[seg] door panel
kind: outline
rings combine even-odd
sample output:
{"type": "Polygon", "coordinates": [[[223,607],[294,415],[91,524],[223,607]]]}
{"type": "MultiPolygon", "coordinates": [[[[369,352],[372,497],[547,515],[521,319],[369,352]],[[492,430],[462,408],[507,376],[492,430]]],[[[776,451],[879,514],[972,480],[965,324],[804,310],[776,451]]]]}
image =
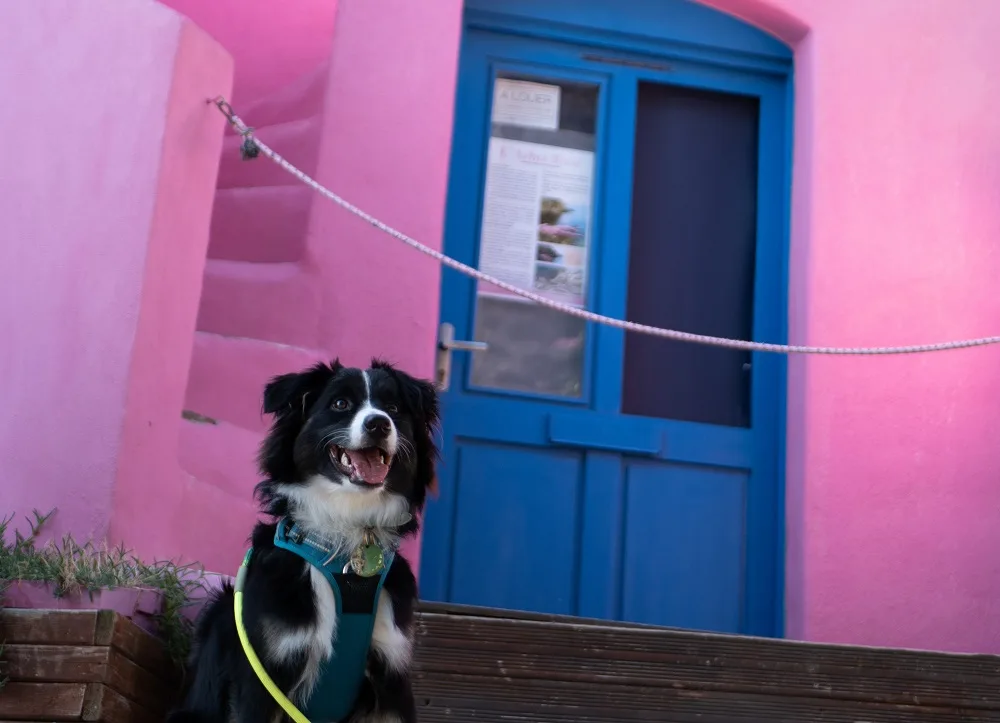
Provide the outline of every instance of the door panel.
{"type": "Polygon", "coordinates": [[[583,455],[463,441],[457,447],[459,466],[453,479],[457,501],[450,599],[460,603],[564,614],[575,613],[580,498],[583,455]]]}
{"type": "Polygon", "coordinates": [[[741,630],[744,598],[745,560],[744,547],[747,473],[739,470],[726,470],[647,462],[627,463],[625,496],[627,500],[623,525],[625,537],[622,594],[622,618],[632,621],[706,630],[741,630]]]}
{"type": "MultiPolygon", "coordinates": [[[[487,352],[454,353],[449,388],[442,396],[443,428],[440,499],[428,505],[420,590],[426,599],[766,635],[780,629],[780,404],[783,367],[759,356],[677,344],[592,325],[444,270],[441,321],[453,324],[457,338],[487,342],[487,352]]],[[[576,307],[704,333],[781,341],[783,244],[774,229],[784,228],[783,158],[773,157],[785,127],[786,79],[674,58],[670,64],[634,63],[606,48],[598,56],[587,46],[471,29],[464,40],[460,65],[445,252],[514,284],[576,307]],[[554,174],[533,166],[558,165],[554,174]]]]}

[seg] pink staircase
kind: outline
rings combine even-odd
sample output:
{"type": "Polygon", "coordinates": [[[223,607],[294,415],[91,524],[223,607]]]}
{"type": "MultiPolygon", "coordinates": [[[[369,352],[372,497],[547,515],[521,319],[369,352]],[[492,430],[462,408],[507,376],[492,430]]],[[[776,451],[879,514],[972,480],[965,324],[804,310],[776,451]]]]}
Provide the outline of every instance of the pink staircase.
{"type": "MultiPolygon", "coordinates": [[[[192,484],[207,491],[216,502],[231,500],[239,518],[253,515],[250,495],[258,477],[255,468],[256,449],[267,422],[260,413],[262,387],[269,377],[311,364],[324,356],[318,349],[319,280],[309,269],[306,243],[313,192],[265,158],[243,162],[239,152],[240,138],[231,132],[225,140],[213,213],[210,242],[186,399],[180,450],[181,465],[192,477],[192,484]]],[[[310,174],[316,169],[327,68],[326,63],[280,92],[239,110],[247,121],[290,161],[310,174]]],[[[225,527],[249,529],[250,519],[228,519],[225,527]]]]}

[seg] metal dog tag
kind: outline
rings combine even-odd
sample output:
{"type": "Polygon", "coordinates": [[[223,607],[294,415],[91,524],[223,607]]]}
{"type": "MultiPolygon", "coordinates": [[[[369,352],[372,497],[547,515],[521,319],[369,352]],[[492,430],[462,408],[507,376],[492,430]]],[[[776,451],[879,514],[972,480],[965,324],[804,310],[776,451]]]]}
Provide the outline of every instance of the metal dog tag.
{"type": "Polygon", "coordinates": [[[376,544],[369,543],[360,545],[353,551],[351,558],[351,567],[354,573],[362,577],[372,577],[382,572],[385,566],[385,560],[383,550],[376,544]]]}

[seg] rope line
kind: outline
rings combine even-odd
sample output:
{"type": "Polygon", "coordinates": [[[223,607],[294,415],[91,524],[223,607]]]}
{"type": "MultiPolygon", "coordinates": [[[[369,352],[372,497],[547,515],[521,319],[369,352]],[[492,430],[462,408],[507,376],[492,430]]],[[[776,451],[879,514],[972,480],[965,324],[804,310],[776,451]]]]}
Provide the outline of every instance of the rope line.
{"type": "Polygon", "coordinates": [[[848,355],[901,355],[979,347],[1000,343],[1000,336],[994,336],[938,343],[888,347],[842,347],[787,345],[723,338],[655,327],[606,316],[550,299],[508,283],[450,257],[424,244],[389,226],[325,187],[290,163],[257,137],[253,128],[246,125],[222,96],[212,100],[243,140],[240,150],[245,159],[251,159],[261,153],[315,191],[376,228],[446,266],[479,281],[487,283],[538,304],[587,321],[631,332],[679,341],[746,351],[785,354],[848,355]]]}

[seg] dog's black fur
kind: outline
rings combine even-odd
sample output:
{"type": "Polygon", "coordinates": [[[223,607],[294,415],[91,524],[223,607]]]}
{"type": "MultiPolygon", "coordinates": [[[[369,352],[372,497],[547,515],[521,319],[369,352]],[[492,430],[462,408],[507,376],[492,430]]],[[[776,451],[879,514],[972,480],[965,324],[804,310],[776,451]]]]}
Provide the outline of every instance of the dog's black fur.
{"type": "MultiPolygon", "coordinates": [[[[265,478],[255,489],[264,511],[275,518],[285,516],[349,550],[358,543],[365,527],[373,527],[380,541],[391,546],[418,530],[416,517],[433,482],[437,451],[432,437],[438,421],[438,400],[434,387],[375,359],[369,369],[345,368],[337,361],[273,379],[265,388],[263,411],[274,416],[271,428],[261,448],[259,463],[265,478]],[[390,457],[384,481],[374,484],[359,475],[364,463],[352,464],[361,447],[390,457]]],[[[277,524],[260,522],[251,533],[254,554],[244,589],[244,622],[253,647],[278,687],[301,707],[311,691],[319,664],[328,655],[332,629],[329,585],[301,558],[272,544],[277,524]]],[[[169,723],[273,723],[284,715],[252,670],[241,647],[234,622],[234,589],[228,584],[206,606],[197,624],[185,702],[169,719],[169,723]]],[[[408,562],[397,554],[387,574],[376,620],[364,685],[349,721],[353,723],[412,723],[416,718],[409,671],[411,631],[418,586],[408,562]]]]}

